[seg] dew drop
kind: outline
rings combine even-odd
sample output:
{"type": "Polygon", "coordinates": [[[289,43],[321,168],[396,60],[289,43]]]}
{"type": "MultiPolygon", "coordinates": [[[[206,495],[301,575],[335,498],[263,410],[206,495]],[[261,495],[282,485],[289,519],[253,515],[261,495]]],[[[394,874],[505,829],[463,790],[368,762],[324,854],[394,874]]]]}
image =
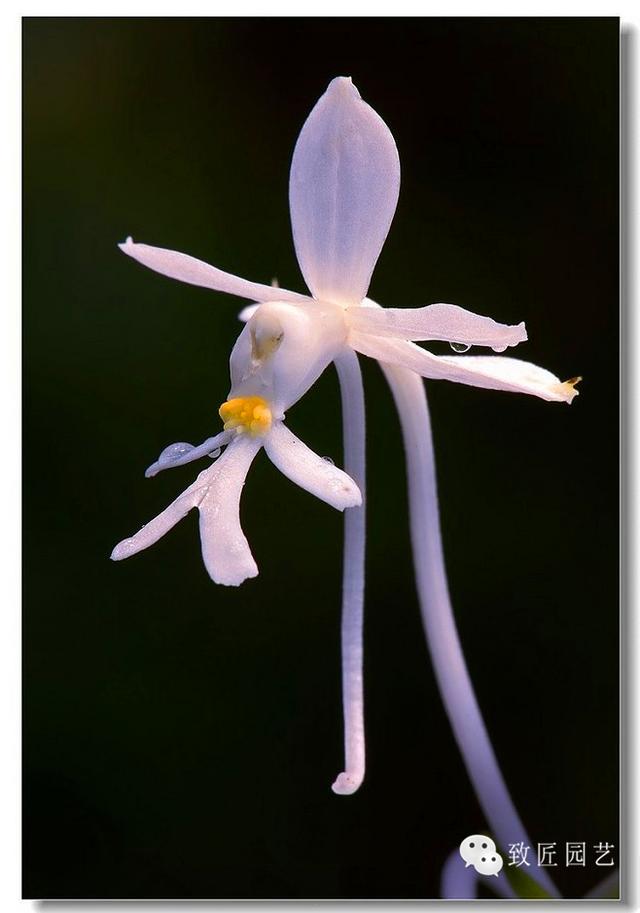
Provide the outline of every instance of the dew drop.
{"type": "Polygon", "coordinates": [[[193,445],[186,442],[177,442],[166,447],[161,453],[158,459],[158,464],[163,465],[169,464],[179,458],[193,449],[193,445]]]}
{"type": "Polygon", "coordinates": [[[322,459],[325,462],[331,465],[335,465],[334,461],[331,457],[325,456],[323,456],[322,459]]]}
{"type": "Polygon", "coordinates": [[[505,351],[509,347],[505,346],[493,346],[493,351],[497,353],[501,353],[505,351]]]}
{"type": "Polygon", "coordinates": [[[450,342],[450,347],[454,352],[459,353],[466,353],[472,347],[467,344],[454,342],[450,342]]]}
{"type": "Polygon", "coordinates": [[[220,456],[221,452],[221,448],[216,448],[216,449],[212,451],[207,455],[213,460],[217,459],[220,456]]]}

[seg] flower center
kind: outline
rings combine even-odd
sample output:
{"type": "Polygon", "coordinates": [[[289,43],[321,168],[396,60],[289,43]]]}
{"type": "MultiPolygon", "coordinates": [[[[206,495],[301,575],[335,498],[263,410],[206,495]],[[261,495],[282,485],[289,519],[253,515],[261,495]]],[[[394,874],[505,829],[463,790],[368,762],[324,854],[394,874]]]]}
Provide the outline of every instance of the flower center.
{"type": "Polygon", "coordinates": [[[224,430],[231,430],[235,429],[238,434],[245,432],[254,437],[264,434],[270,430],[272,419],[271,410],[266,400],[258,396],[249,396],[230,399],[221,405],[219,409],[219,414],[224,423],[224,430]]]}

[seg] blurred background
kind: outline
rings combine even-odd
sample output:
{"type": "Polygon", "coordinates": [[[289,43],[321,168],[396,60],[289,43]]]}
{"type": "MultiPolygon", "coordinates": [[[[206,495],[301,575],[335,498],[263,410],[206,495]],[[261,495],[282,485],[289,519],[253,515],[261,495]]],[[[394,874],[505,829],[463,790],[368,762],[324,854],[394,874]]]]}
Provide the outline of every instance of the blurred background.
{"type": "MultiPolygon", "coordinates": [[[[401,202],[372,282],[370,296],[391,307],[446,301],[511,324],[525,319],[530,340],[515,353],[564,377],[585,376],[573,406],[430,381],[445,552],[457,622],[477,694],[507,782],[533,841],[585,841],[588,865],[553,872],[565,896],[580,896],[610,870],[594,868],[593,843],[618,841],[618,19],[75,19],[24,20],[24,894],[32,898],[436,898],[443,861],[466,835],[487,830],[443,711],[423,637],[410,559],[402,445],[391,399],[376,365],[363,363],[368,400],[369,508],[365,655],[368,774],[357,795],[337,798],[329,787],[343,763],[340,667],[341,516],[290,483],[261,455],[249,475],[241,514],[261,575],[235,590],[213,585],[202,566],[195,513],[149,551],[118,565],[108,560],[113,545],[156,515],[196,477],[199,463],[144,480],[143,471],[171,441],[199,442],[217,432],[241,301],[168,280],[136,265],[115,247],[127,236],[194,255],[243,277],[304,291],[290,236],[287,190],[290,153],[306,116],[333,76],[348,74],[395,134],[402,166],[401,202]]],[[[289,414],[290,427],[315,450],[341,463],[340,404],[332,369],[289,414]]]]}

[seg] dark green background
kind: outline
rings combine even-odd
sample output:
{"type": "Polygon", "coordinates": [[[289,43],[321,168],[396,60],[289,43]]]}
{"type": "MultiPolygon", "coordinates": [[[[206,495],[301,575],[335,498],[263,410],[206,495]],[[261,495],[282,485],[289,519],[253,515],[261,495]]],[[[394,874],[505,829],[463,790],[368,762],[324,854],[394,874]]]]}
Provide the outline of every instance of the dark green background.
{"type": "MultiPolygon", "coordinates": [[[[262,573],[237,590],[213,586],[201,563],[195,517],[191,516],[151,550],[119,565],[107,560],[113,544],[140,528],[192,481],[199,467],[184,467],[146,481],[142,472],[168,442],[202,440],[218,430],[217,407],[228,391],[227,357],[237,333],[240,301],[156,276],[120,254],[115,244],[127,236],[190,253],[248,278],[303,290],[290,236],[287,197],[288,167],[297,132],[331,77],[348,74],[394,132],[403,168],[399,207],[370,291],[386,305],[412,306],[445,300],[508,323],[525,319],[531,340],[516,353],[565,377],[585,375],[573,406],[439,382],[430,384],[445,549],[456,615],[478,696],[514,799],[534,841],[618,841],[618,20],[426,19],[27,19],[24,24],[24,319],[25,339],[24,892],[28,897],[435,897],[444,860],[464,836],[486,828],[447,723],[422,637],[409,554],[402,451],[390,397],[374,364],[364,363],[369,425],[369,509],[366,686],[369,767],[364,787],[352,798],[335,797],[328,787],[342,766],[339,652],[341,515],[294,487],[261,456],[250,473],[243,501],[243,523],[262,573]]],[[[341,461],[339,398],[332,370],[289,414],[290,425],[313,449],[341,461]]],[[[567,896],[579,895],[602,876],[591,855],[586,869],[558,869],[557,881],[567,896]]]]}

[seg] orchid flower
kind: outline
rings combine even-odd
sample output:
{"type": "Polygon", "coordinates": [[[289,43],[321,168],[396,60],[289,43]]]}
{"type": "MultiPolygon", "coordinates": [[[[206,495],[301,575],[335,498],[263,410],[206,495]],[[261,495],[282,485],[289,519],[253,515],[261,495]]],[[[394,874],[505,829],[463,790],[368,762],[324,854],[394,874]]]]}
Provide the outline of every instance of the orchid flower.
{"type": "Polygon", "coordinates": [[[357,484],[344,472],[313,452],[284,425],[285,411],[305,393],[332,360],[338,356],[345,343],[343,322],[336,310],[313,301],[305,309],[284,303],[267,303],[251,319],[237,341],[230,358],[232,387],[228,399],[219,409],[225,426],[223,432],[195,449],[186,444],[171,445],[146,472],[149,477],[164,468],[193,460],[226,447],[224,454],[198,476],[197,480],[167,508],[133,537],[120,543],[111,554],[115,561],[127,557],[153,544],[193,508],[198,507],[203,560],[214,582],[236,586],[259,573],[239,521],[240,497],[247,473],[256,454],[263,447],[273,463],[295,483],[340,510],[360,505],[363,500],[357,484]]]}
{"type": "MultiPolygon", "coordinates": [[[[180,443],[167,448],[146,475],[227,449],[178,499],[131,538],[119,543],[111,556],[118,561],[153,544],[194,507],[200,511],[200,532],[205,565],[214,582],[237,585],[258,572],[239,521],[239,498],[250,463],[262,446],[273,463],[293,481],[346,514],[342,634],[346,764],[333,786],[336,793],[351,794],[362,784],[365,768],[362,671],[365,523],[365,424],[362,380],[356,352],[380,362],[398,407],[407,457],[412,539],[421,610],[443,698],[474,786],[498,840],[526,839],[526,834],[504,783],[475,698],[458,638],[448,595],[441,544],[428,408],[421,378],[442,379],[474,386],[529,394],[548,401],[572,402],[578,377],[563,383],[548,371],[528,362],[497,355],[434,355],[415,343],[446,340],[458,353],[477,345],[500,353],[528,339],[523,322],[511,327],[450,304],[438,303],[415,309],[381,307],[366,297],[372,273],[391,224],[399,195],[400,165],[393,135],[378,114],[362,100],[350,77],[333,79],[305,122],[296,144],[290,172],[290,210],[296,254],[311,295],[247,281],[184,254],[127,240],[120,248],[130,257],[167,277],[253,301],[239,315],[245,323],[230,357],[231,390],[219,410],[225,430],[196,447],[180,443]],[[333,361],[337,369],[342,397],[345,450],[344,472],[311,452],[284,424],[285,414],[333,361]]],[[[551,892],[556,891],[543,871],[540,877],[551,892]]]]}

